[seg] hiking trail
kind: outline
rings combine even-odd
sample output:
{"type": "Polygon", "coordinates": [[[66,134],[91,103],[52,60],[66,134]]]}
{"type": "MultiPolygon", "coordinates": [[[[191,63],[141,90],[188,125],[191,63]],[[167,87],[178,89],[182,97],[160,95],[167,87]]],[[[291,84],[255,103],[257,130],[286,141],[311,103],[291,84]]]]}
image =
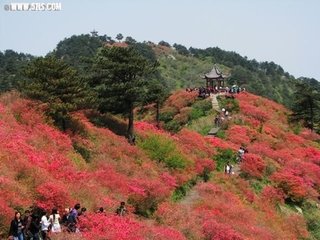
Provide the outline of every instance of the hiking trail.
{"type": "Polygon", "coordinates": [[[212,104],[212,108],[217,111],[219,112],[221,111],[219,105],[217,98],[218,95],[221,95],[219,94],[210,94],[210,96],[212,104]]]}

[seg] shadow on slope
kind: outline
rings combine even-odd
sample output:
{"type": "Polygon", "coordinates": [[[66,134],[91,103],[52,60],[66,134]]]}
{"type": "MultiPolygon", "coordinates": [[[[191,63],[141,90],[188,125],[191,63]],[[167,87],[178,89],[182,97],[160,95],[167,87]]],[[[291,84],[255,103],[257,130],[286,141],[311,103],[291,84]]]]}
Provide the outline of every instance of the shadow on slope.
{"type": "Polygon", "coordinates": [[[127,129],[127,125],[125,121],[109,113],[102,114],[96,111],[89,111],[85,112],[86,117],[95,125],[99,127],[109,128],[112,132],[120,136],[126,136],[127,129]]]}

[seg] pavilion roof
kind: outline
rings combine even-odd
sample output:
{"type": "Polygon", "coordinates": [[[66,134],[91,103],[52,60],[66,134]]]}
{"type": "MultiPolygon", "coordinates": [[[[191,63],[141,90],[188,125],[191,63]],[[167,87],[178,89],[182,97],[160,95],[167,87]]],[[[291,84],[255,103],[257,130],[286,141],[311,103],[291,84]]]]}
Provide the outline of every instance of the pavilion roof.
{"type": "Polygon", "coordinates": [[[225,78],[226,76],[222,74],[222,72],[218,69],[216,65],[214,65],[214,66],[210,72],[205,74],[204,73],[204,78],[216,79],[219,78],[225,78]]]}

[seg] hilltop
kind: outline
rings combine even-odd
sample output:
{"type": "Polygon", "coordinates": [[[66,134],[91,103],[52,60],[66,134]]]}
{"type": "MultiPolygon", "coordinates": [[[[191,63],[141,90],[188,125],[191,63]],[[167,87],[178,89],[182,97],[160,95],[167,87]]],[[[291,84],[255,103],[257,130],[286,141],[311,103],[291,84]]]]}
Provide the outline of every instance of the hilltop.
{"type": "Polygon", "coordinates": [[[193,123],[214,114],[208,107],[207,100],[198,99],[197,94],[178,90],[168,98],[161,109],[162,117],[171,112],[170,120],[162,119],[162,126],[174,119],[181,126],[173,133],[157,128],[154,123],[154,109],[152,105],[139,115],[142,120],[135,123],[136,145],[130,145],[125,138],[112,132],[111,119],[118,127],[126,123],[119,116],[101,115],[93,111],[80,111],[72,113],[76,131],[61,132],[53,126],[45,115],[41,104],[23,98],[14,92],[3,94],[0,99],[0,163],[1,167],[0,190],[0,223],[3,235],[16,209],[23,210],[34,204],[50,210],[54,205],[62,209],[79,202],[88,209],[88,214],[80,219],[82,238],[89,239],[320,239],[319,217],[320,169],[320,136],[298,125],[289,125],[287,119],[290,111],[275,102],[250,93],[240,93],[232,100],[220,98],[220,106],[230,110],[231,119],[224,124],[217,137],[206,137],[201,129],[192,130],[193,123]],[[249,150],[235,175],[226,175],[222,169],[228,160],[235,164],[236,152],[241,145],[249,150]],[[120,201],[127,201],[129,213],[127,217],[117,217],[114,213],[120,201]],[[101,205],[106,209],[106,216],[93,213],[101,205]],[[99,127],[104,124],[110,128],[99,127]],[[99,126],[94,124],[99,119],[99,126]]]}
{"type": "MultiPolygon", "coordinates": [[[[172,45],[162,40],[157,44],[147,41],[140,43],[129,36],[122,42],[117,42],[107,35],[99,36],[92,36],[88,34],[74,35],[59,42],[56,48],[46,55],[53,56],[63,60],[78,70],[81,74],[85,74],[88,69],[88,62],[95,54],[100,47],[114,44],[119,45],[133,45],[146,57],[152,59],[157,59],[159,63],[159,69],[163,79],[164,84],[172,91],[188,87],[199,87],[205,85],[199,75],[209,72],[216,63],[222,71],[231,76],[228,80],[228,85],[236,84],[240,86],[244,87],[253,93],[268,98],[284,105],[291,109],[294,101],[293,93],[295,89],[295,84],[302,81],[319,92],[320,84],[316,79],[301,77],[297,79],[284,70],[281,66],[273,62],[259,62],[254,59],[250,59],[235,52],[221,49],[218,47],[212,47],[204,49],[190,48],[188,49],[184,46],[176,43],[172,45]]],[[[1,64],[0,71],[1,75],[0,80],[0,93],[11,89],[18,88],[25,79],[22,73],[23,69],[27,64],[34,57],[28,54],[18,53],[7,49],[4,53],[0,52],[0,58],[1,64]]]]}

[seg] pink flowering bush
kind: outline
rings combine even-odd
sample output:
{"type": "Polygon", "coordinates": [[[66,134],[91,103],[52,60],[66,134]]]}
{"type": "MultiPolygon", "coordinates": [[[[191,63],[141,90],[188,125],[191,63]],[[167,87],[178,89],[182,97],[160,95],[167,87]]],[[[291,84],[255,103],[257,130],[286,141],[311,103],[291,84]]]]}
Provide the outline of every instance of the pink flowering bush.
{"type": "MultiPolygon", "coordinates": [[[[303,216],[290,211],[284,213],[275,206],[281,206],[289,200],[293,202],[317,201],[320,193],[320,152],[317,142],[319,136],[304,129],[298,134],[294,134],[287,121],[288,111],[284,107],[269,100],[247,93],[239,93],[236,97],[240,105],[240,113],[232,113],[225,133],[226,139],[214,137],[204,137],[197,133],[184,128],[176,135],[158,128],[155,124],[139,121],[135,123],[136,145],[130,145],[124,137],[117,135],[109,129],[95,126],[86,116],[91,111],[71,113],[82,128],[82,133],[72,132],[63,133],[56,129],[42,113],[45,105],[20,98],[17,94],[7,94],[0,97],[0,239],[7,237],[8,227],[16,209],[23,211],[34,204],[49,210],[53,207],[63,208],[72,206],[78,202],[88,209],[86,216],[81,216],[79,225],[81,234],[61,235],[52,236],[53,239],[153,239],[157,240],[210,239],[305,239],[309,237],[306,221],[303,216]],[[232,176],[216,170],[218,163],[215,157],[220,151],[229,151],[236,171],[232,176]],[[242,144],[248,149],[240,166],[235,165],[233,157],[242,144]],[[125,201],[129,213],[124,217],[115,216],[115,212],[121,201],[125,201]],[[172,201],[178,190],[186,192],[179,201],[172,201]],[[107,214],[94,214],[95,210],[103,206],[107,214]],[[81,149],[90,156],[87,160],[81,149]]],[[[177,120],[185,120],[192,104],[196,101],[197,92],[188,93],[180,91],[168,98],[161,111],[170,109],[177,120]]],[[[125,120],[114,116],[124,125],[125,120]]]]}
{"type": "Polygon", "coordinates": [[[241,165],[241,169],[242,171],[250,176],[258,178],[261,178],[263,175],[266,165],[260,156],[250,153],[248,153],[244,155],[243,161],[241,165]]]}

